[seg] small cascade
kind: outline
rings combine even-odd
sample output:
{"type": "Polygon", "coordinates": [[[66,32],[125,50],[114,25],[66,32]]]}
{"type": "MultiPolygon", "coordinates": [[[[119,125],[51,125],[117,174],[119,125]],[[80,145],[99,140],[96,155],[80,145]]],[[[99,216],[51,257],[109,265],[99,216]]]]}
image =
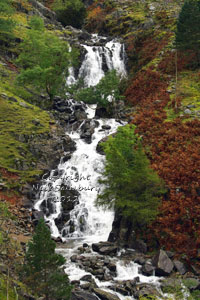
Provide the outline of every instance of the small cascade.
{"type": "MultiPolygon", "coordinates": [[[[101,240],[106,240],[111,229],[113,220],[113,211],[105,211],[95,206],[95,201],[101,188],[98,182],[104,167],[104,157],[96,152],[96,147],[98,142],[107,135],[111,134],[117,130],[117,127],[122,125],[112,119],[95,121],[91,119],[91,127],[93,123],[96,127],[93,134],[91,143],[87,143],[82,139],[80,137],[81,133],[80,129],[75,132],[71,132],[70,135],[76,143],[77,150],[73,154],[70,160],[64,163],[60,163],[56,171],[52,171],[50,177],[45,180],[40,196],[40,200],[35,204],[35,209],[42,210],[45,214],[45,219],[49,223],[53,237],[61,237],[63,241],[70,237],[75,238],[84,237],[85,241],[89,239],[93,242],[101,240]],[[60,232],[55,224],[62,214],[63,210],[63,200],[65,203],[70,200],[70,196],[71,192],[75,192],[75,196],[73,199],[76,205],[70,212],[70,219],[64,225],[60,232]],[[110,130],[102,130],[102,126],[109,125],[110,130]],[[62,190],[63,189],[68,198],[61,196],[62,190]]],[[[94,109],[90,108],[88,110],[88,115],[92,115],[91,109],[94,115],[94,109]]],[[[80,127],[81,128],[84,123],[83,121],[80,127]]]]}
{"type": "MultiPolygon", "coordinates": [[[[78,77],[76,80],[75,77],[73,68],[69,68],[69,75],[67,79],[67,84],[70,85],[76,82],[77,79],[83,78],[86,87],[93,86],[97,85],[104,75],[106,71],[115,69],[120,76],[124,77],[126,76],[125,59],[125,46],[116,40],[113,40],[106,43],[104,39],[104,45],[100,46],[95,45],[100,39],[94,34],[92,41],[94,44],[93,46],[85,45],[81,45],[86,51],[85,57],[79,70],[78,77]]],[[[101,41],[103,38],[101,37],[101,41]]]]}

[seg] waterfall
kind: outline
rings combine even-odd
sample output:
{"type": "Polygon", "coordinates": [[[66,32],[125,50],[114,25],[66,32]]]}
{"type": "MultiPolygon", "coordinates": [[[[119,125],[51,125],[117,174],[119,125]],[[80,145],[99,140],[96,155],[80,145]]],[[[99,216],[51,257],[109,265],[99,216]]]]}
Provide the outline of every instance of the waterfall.
{"type": "MultiPolygon", "coordinates": [[[[86,51],[85,57],[79,70],[78,78],[75,79],[73,67],[69,69],[69,75],[67,79],[67,84],[71,85],[71,84],[75,83],[77,79],[83,78],[84,82],[84,85],[88,87],[97,85],[104,76],[106,71],[115,69],[118,75],[122,77],[126,77],[125,58],[125,50],[124,45],[116,40],[108,41],[104,46],[95,46],[81,45],[86,51]]],[[[92,40],[95,44],[101,39],[94,35],[92,40]]]]}
{"type": "MultiPolygon", "coordinates": [[[[112,210],[104,210],[95,206],[95,201],[102,188],[98,182],[102,175],[104,167],[105,157],[97,153],[96,148],[99,141],[103,138],[117,131],[117,128],[125,124],[114,119],[95,119],[95,107],[85,105],[87,115],[87,119],[82,121],[77,130],[68,133],[72,139],[76,142],[76,151],[72,154],[71,158],[66,161],[62,158],[56,170],[52,170],[50,175],[47,179],[43,179],[38,198],[35,205],[35,209],[44,212],[45,219],[51,230],[52,236],[56,238],[60,237],[64,242],[67,241],[65,248],[56,249],[67,259],[65,270],[71,280],[78,280],[84,275],[89,273],[81,269],[78,264],[70,262],[70,256],[78,253],[78,248],[83,242],[88,244],[101,241],[106,241],[111,230],[114,215],[112,210]],[[81,136],[83,127],[87,125],[86,122],[89,122],[93,134],[90,142],[88,144],[81,136]],[[72,207],[69,214],[66,214],[65,207],[70,203],[72,207]]],[[[93,86],[97,84],[105,74],[105,70],[110,70],[114,69],[122,76],[126,76],[126,72],[124,60],[125,56],[124,46],[114,39],[113,41],[106,42],[104,46],[93,46],[83,45],[86,51],[85,57],[80,68],[78,78],[84,78],[85,86],[93,86]]],[[[131,279],[140,276],[142,282],[157,282],[155,276],[146,277],[138,274],[139,270],[138,265],[132,262],[127,265],[117,261],[119,259],[115,257],[115,262],[117,269],[116,277],[111,281],[101,281],[93,276],[93,278],[98,286],[102,287],[106,290],[108,286],[112,286],[115,280],[131,279]]],[[[74,69],[70,68],[67,83],[72,85],[77,79],[74,75],[74,69]]],[[[71,113],[73,114],[78,103],[71,99],[67,102],[70,108],[71,113]]],[[[108,291],[115,294],[122,300],[133,300],[134,298],[130,296],[124,296],[109,289],[108,291]]],[[[98,41],[98,36],[93,36],[93,41],[98,41]]],[[[96,254],[91,252],[91,256],[96,254]]]]}

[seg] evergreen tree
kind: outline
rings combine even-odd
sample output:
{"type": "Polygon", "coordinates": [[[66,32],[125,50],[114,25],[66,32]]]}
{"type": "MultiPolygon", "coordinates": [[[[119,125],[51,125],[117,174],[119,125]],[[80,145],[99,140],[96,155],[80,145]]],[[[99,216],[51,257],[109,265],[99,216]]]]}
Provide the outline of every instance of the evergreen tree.
{"type": "Polygon", "coordinates": [[[102,205],[108,207],[114,207],[122,210],[124,215],[130,217],[133,222],[136,226],[140,226],[145,225],[154,219],[157,214],[160,196],[164,191],[163,184],[157,175],[150,167],[150,163],[143,150],[139,136],[134,133],[136,127],[132,125],[128,125],[119,128],[115,137],[110,137],[103,146],[106,156],[105,170],[103,174],[104,179],[100,180],[100,183],[104,184],[104,189],[98,197],[97,202],[98,205],[102,205]]]}
{"type": "Polygon", "coordinates": [[[0,3],[0,39],[4,40],[6,36],[11,36],[12,31],[15,25],[14,21],[11,18],[12,15],[14,11],[11,0],[1,0],[0,3]]]}
{"type": "Polygon", "coordinates": [[[45,300],[65,300],[69,299],[70,295],[71,287],[69,283],[68,277],[60,267],[65,263],[65,258],[60,255],[55,253],[56,244],[51,238],[50,232],[48,228],[45,224],[44,220],[41,219],[37,225],[35,233],[31,242],[29,242],[28,247],[25,258],[25,263],[23,267],[23,278],[25,283],[38,295],[45,295],[45,300]]]}
{"type": "Polygon", "coordinates": [[[62,94],[64,88],[69,65],[72,60],[73,53],[69,53],[69,49],[67,43],[61,40],[53,34],[45,30],[44,24],[43,20],[38,17],[33,17],[30,22],[30,26],[31,28],[28,32],[27,36],[20,46],[21,52],[17,61],[19,65],[23,67],[20,74],[17,79],[19,83],[24,84],[33,84],[38,91],[42,89],[46,90],[47,94],[48,94],[51,102],[56,94],[62,94]]]}
{"type": "Polygon", "coordinates": [[[176,39],[176,44],[178,49],[183,50],[193,50],[197,54],[197,58],[199,62],[200,56],[199,58],[200,52],[200,0],[186,0],[180,12],[177,24],[176,39]]]}

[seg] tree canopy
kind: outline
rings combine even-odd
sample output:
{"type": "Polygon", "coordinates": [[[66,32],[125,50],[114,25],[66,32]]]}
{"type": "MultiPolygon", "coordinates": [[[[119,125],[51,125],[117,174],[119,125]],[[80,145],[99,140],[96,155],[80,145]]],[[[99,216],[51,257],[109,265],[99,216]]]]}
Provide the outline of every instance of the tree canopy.
{"type": "Polygon", "coordinates": [[[147,224],[154,219],[158,211],[159,200],[162,193],[164,193],[163,183],[155,172],[150,167],[150,163],[142,148],[140,137],[135,132],[135,125],[128,125],[119,128],[115,137],[110,136],[103,146],[106,156],[105,170],[103,174],[103,179],[99,182],[105,185],[97,200],[97,204],[105,206],[118,208],[122,210],[123,214],[131,218],[134,224],[141,225],[147,224]]]}
{"type": "Polygon", "coordinates": [[[24,282],[38,295],[45,295],[45,300],[53,300],[60,299],[65,300],[69,299],[70,295],[71,287],[69,283],[68,277],[60,267],[65,263],[65,258],[60,255],[55,253],[56,244],[51,238],[50,230],[48,228],[45,224],[44,220],[41,219],[38,224],[34,235],[32,240],[28,244],[28,249],[26,253],[25,259],[25,263],[23,267],[23,274],[24,282]]]}
{"type": "Polygon", "coordinates": [[[18,58],[17,62],[22,68],[20,75],[18,77],[18,82],[22,84],[31,84],[35,86],[38,90],[44,89],[47,93],[51,101],[56,94],[61,94],[65,85],[65,80],[68,70],[69,65],[73,59],[73,53],[69,52],[69,48],[66,42],[61,40],[56,36],[49,32],[45,30],[44,24],[43,20],[38,17],[33,17],[30,22],[30,28],[32,29],[28,30],[27,36],[24,41],[20,44],[20,48],[21,52],[18,58]]]}
{"type": "Polygon", "coordinates": [[[195,51],[198,56],[198,60],[199,60],[200,48],[200,1],[198,0],[186,0],[184,3],[180,12],[177,24],[176,39],[176,44],[178,49],[185,50],[191,50],[195,51]]]}

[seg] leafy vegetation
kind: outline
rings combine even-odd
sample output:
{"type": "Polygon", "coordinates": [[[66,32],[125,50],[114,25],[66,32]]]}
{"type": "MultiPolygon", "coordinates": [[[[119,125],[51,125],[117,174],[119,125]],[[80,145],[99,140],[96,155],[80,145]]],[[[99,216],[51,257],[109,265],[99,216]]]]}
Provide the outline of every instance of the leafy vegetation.
{"type": "Polygon", "coordinates": [[[120,94],[119,86],[120,84],[120,79],[117,75],[115,70],[114,70],[107,72],[105,76],[101,79],[99,83],[95,86],[88,87],[79,89],[74,95],[74,98],[78,101],[82,101],[89,104],[97,104],[101,107],[105,107],[109,110],[114,108],[114,104],[118,101],[123,98],[120,94]]]}
{"type": "Polygon", "coordinates": [[[119,128],[115,137],[110,137],[105,143],[104,147],[106,158],[105,172],[103,173],[104,179],[99,182],[105,185],[105,187],[102,193],[98,197],[97,204],[111,207],[113,206],[122,210],[124,214],[132,219],[134,224],[140,227],[147,224],[155,218],[158,212],[159,198],[164,192],[164,189],[161,181],[154,171],[150,168],[150,164],[142,148],[141,139],[135,132],[135,126],[131,126],[127,125],[119,128]]]}
{"type": "Polygon", "coordinates": [[[44,220],[41,219],[38,224],[34,235],[32,241],[29,241],[27,253],[26,251],[25,263],[23,267],[23,276],[24,282],[28,284],[37,295],[44,295],[46,300],[54,300],[59,299],[68,300],[70,296],[71,287],[69,283],[68,277],[60,267],[65,263],[65,258],[60,255],[55,253],[56,244],[51,238],[50,230],[48,228],[45,224],[44,220]]]}
{"type": "Polygon", "coordinates": [[[21,84],[28,84],[30,83],[36,87],[39,92],[42,89],[46,91],[51,101],[53,101],[54,96],[59,93],[62,93],[65,84],[65,80],[67,72],[71,57],[67,43],[62,41],[56,36],[49,32],[45,31],[44,24],[43,20],[38,17],[33,17],[30,22],[31,29],[29,30],[25,39],[20,45],[21,52],[17,61],[18,64],[22,67],[20,75],[18,77],[18,82],[21,84]]]}

